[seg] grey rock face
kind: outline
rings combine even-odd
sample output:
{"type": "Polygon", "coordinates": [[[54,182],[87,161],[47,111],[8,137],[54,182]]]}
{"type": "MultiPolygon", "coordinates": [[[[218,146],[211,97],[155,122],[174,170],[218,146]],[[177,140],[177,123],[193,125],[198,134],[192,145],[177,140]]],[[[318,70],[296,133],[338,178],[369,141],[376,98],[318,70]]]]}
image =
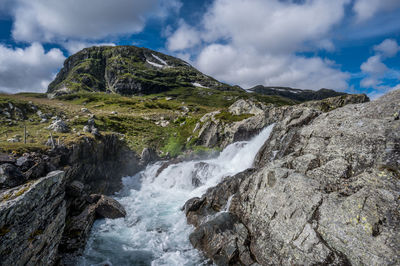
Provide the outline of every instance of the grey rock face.
{"type": "MultiPolygon", "coordinates": [[[[329,98],[320,101],[315,101],[304,103],[300,105],[291,106],[275,107],[271,105],[268,106],[248,100],[239,100],[229,107],[229,111],[235,115],[251,114],[255,115],[241,121],[233,122],[224,122],[215,118],[219,111],[207,114],[202,117],[199,124],[195,128],[194,133],[197,133],[198,139],[197,144],[209,147],[225,147],[233,142],[247,140],[256,135],[267,125],[284,120],[289,116],[294,120],[292,126],[296,123],[296,119],[301,119],[302,112],[309,112],[313,112],[314,116],[319,115],[320,112],[326,112],[353,103],[362,103],[370,100],[364,95],[345,95],[337,97],[329,98]],[[294,117],[294,112],[299,117],[294,117]]],[[[302,115],[308,115],[305,113],[302,115]]]]}
{"type": "Polygon", "coordinates": [[[66,208],[64,198],[64,172],[60,171],[56,171],[48,174],[47,176],[15,188],[4,191],[0,194],[0,235],[1,241],[0,250],[1,264],[4,265],[19,265],[47,265],[55,263],[57,252],[57,248],[63,232],[66,214],[66,208]]]}
{"type": "MultiPolygon", "coordinates": [[[[236,227],[241,224],[246,228],[249,236],[247,242],[236,241],[236,253],[240,254],[240,250],[248,250],[254,261],[262,265],[310,265],[314,264],[333,265],[396,265],[400,263],[400,229],[399,198],[400,194],[399,143],[400,122],[394,115],[400,107],[400,90],[391,93],[373,102],[349,105],[325,113],[321,112],[324,106],[317,102],[272,111],[283,118],[275,126],[269,139],[259,151],[254,165],[256,170],[225,179],[221,184],[211,189],[200,199],[192,199],[185,205],[188,221],[196,226],[196,233],[211,241],[191,241],[195,246],[203,251],[219,265],[225,265],[227,261],[232,262],[230,252],[225,251],[231,244],[232,239],[240,240],[244,231],[209,229],[212,224],[219,224],[218,220],[212,219],[231,198],[229,212],[235,219],[228,222],[236,227]],[[209,252],[222,247],[219,253],[209,252]],[[225,235],[229,231],[229,238],[225,235]]],[[[253,263],[238,259],[234,263],[248,265],[253,263]]],[[[267,109],[266,118],[271,115],[267,109]]]]}
{"type": "Polygon", "coordinates": [[[229,112],[233,114],[233,115],[252,114],[262,114],[264,110],[268,109],[266,108],[268,107],[261,103],[256,103],[252,101],[248,100],[241,99],[233,103],[229,108],[229,112]]]}

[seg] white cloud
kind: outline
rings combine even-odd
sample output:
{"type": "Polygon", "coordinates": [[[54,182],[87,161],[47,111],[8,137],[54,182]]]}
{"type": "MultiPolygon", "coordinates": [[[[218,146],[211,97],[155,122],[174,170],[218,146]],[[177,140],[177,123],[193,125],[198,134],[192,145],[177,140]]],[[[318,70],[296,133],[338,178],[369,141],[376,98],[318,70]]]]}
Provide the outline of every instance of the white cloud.
{"type": "Polygon", "coordinates": [[[366,62],[362,63],[360,67],[365,78],[361,80],[360,85],[364,88],[372,88],[385,91],[389,86],[382,85],[385,78],[395,79],[400,80],[400,74],[396,70],[388,68],[382,61],[386,58],[394,57],[400,49],[396,41],[391,39],[386,39],[381,43],[373,47],[376,54],[368,58],[366,62]]]}
{"type": "Polygon", "coordinates": [[[289,86],[306,89],[318,89],[325,87],[340,90],[345,90],[347,86],[348,73],[344,73],[332,67],[332,62],[316,57],[309,58],[291,55],[281,55],[267,54],[261,55],[255,50],[246,50],[238,49],[232,46],[226,45],[213,44],[205,48],[200,54],[196,63],[200,70],[207,73],[212,73],[214,77],[221,80],[228,81],[233,84],[237,84],[245,88],[249,88],[258,84],[262,84],[274,86],[289,86]]]}
{"type": "Polygon", "coordinates": [[[396,55],[400,50],[400,47],[395,40],[391,39],[385,39],[383,42],[378,45],[374,46],[374,50],[379,53],[386,57],[392,57],[396,55]]]}
{"type": "Polygon", "coordinates": [[[400,6],[400,1],[398,0],[357,0],[354,4],[353,9],[356,14],[356,15],[358,22],[362,22],[367,20],[371,18],[376,14],[379,12],[392,10],[400,6]]]}
{"type": "Polygon", "coordinates": [[[226,82],[243,86],[247,88],[256,84],[290,86],[317,89],[324,87],[342,90],[348,88],[347,81],[349,75],[340,71],[332,62],[316,57],[308,58],[296,55],[299,52],[322,49],[331,51],[335,48],[329,37],[330,31],[344,19],[345,5],[350,4],[350,0],[324,1],[324,0],[286,1],[272,0],[268,1],[260,0],[247,1],[239,0],[215,0],[204,15],[200,25],[192,28],[183,22],[178,28],[168,39],[167,48],[172,51],[181,53],[191,49],[200,43],[204,44],[194,61],[196,66],[204,72],[226,82]]]}
{"type": "Polygon", "coordinates": [[[371,74],[375,74],[379,75],[385,73],[388,69],[388,68],[381,60],[381,56],[379,55],[375,55],[371,57],[366,61],[367,62],[362,63],[361,67],[360,67],[362,71],[371,74]]]}
{"type": "Polygon", "coordinates": [[[167,14],[166,10],[175,10],[180,8],[180,2],[176,0],[169,1],[163,0],[86,0],[82,1],[70,0],[57,1],[49,0],[14,0],[12,11],[14,17],[14,21],[12,33],[14,38],[19,41],[62,42],[66,40],[95,40],[123,34],[130,34],[140,32],[144,27],[146,18],[151,15],[163,17],[167,14]]]}
{"type": "Polygon", "coordinates": [[[328,31],[344,17],[344,6],[351,1],[347,0],[328,1],[318,0],[312,1],[308,0],[301,4],[294,3],[291,1],[283,1],[273,0],[269,1],[259,0],[248,1],[238,0],[216,0],[213,5],[205,15],[203,22],[206,31],[204,38],[209,41],[216,41],[220,39],[231,40],[232,43],[242,46],[249,45],[258,49],[271,52],[282,52],[298,50],[299,45],[311,40],[318,41],[322,39],[328,31]]]}
{"type": "Polygon", "coordinates": [[[371,100],[375,100],[384,95],[392,91],[396,90],[400,90],[400,84],[395,85],[397,86],[391,87],[386,87],[378,91],[374,91],[368,94],[368,96],[371,100]]]}
{"type": "Polygon", "coordinates": [[[65,57],[59,49],[52,49],[46,53],[42,45],[38,43],[33,43],[32,45],[23,49],[19,48],[13,49],[0,44],[0,90],[9,93],[15,93],[25,91],[36,91],[44,92],[46,89],[48,84],[54,77],[54,70],[61,67],[65,57]]]}
{"type": "Polygon", "coordinates": [[[181,21],[179,27],[175,32],[171,34],[167,41],[167,48],[172,51],[185,50],[183,49],[191,48],[200,43],[201,39],[200,38],[200,33],[186,24],[184,21],[181,21]]]}

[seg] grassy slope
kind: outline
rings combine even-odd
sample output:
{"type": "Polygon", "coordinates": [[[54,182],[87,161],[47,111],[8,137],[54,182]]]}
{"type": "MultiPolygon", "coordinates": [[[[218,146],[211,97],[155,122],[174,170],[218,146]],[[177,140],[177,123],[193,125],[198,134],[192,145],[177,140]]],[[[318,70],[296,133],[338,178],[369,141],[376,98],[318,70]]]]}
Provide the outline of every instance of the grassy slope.
{"type": "Polygon", "coordinates": [[[102,134],[120,133],[124,135],[124,139],[131,148],[139,152],[145,147],[151,147],[168,152],[172,155],[176,155],[184,149],[200,149],[194,146],[195,136],[192,136],[193,129],[201,117],[206,113],[217,110],[223,110],[220,119],[230,122],[246,118],[246,116],[237,117],[226,113],[227,107],[240,98],[253,98],[265,103],[272,103],[277,105],[294,104],[289,100],[278,97],[265,96],[234,91],[229,92],[200,88],[178,88],[167,92],[143,96],[136,96],[126,97],[115,94],[81,92],[64,96],[50,100],[43,94],[36,94],[28,93],[12,95],[0,95],[0,109],[4,109],[10,102],[25,112],[25,117],[18,120],[14,117],[11,123],[1,114],[0,123],[0,151],[21,153],[25,151],[45,149],[44,144],[49,137],[50,131],[46,128],[51,124],[51,119],[45,123],[40,123],[40,119],[29,103],[30,101],[44,113],[65,117],[70,128],[76,130],[69,133],[53,133],[53,137],[67,145],[76,141],[84,136],[92,136],[88,133],[83,133],[82,129],[86,124],[89,117],[88,113],[82,112],[81,108],[87,108],[95,117],[95,121],[102,134]],[[10,143],[6,140],[16,135],[23,136],[25,124],[28,132],[27,144],[19,143],[10,143]],[[161,119],[169,122],[168,126],[164,127],[154,124],[161,119]],[[188,107],[190,111],[184,115],[182,111],[182,106],[188,107]],[[191,135],[193,140],[187,144],[187,140],[191,135]]]}

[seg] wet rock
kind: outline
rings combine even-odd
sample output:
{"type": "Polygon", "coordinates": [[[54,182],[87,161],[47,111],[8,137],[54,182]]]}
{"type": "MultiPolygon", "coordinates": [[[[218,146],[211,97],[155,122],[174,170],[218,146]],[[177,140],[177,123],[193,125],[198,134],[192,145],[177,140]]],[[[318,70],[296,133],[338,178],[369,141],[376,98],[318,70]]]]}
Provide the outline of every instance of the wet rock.
{"type": "Polygon", "coordinates": [[[117,201],[107,196],[103,195],[102,194],[100,198],[98,201],[95,206],[95,210],[97,215],[100,217],[105,218],[109,218],[113,219],[125,217],[126,216],[126,212],[123,206],[117,201]]]}
{"type": "Polygon", "coordinates": [[[194,169],[191,174],[192,175],[191,178],[193,187],[196,188],[204,184],[202,178],[208,179],[208,177],[203,175],[206,173],[208,173],[208,168],[209,170],[210,165],[204,162],[199,162],[194,165],[194,169]]]}
{"type": "Polygon", "coordinates": [[[140,162],[142,165],[146,165],[152,162],[154,162],[158,160],[159,158],[156,151],[154,149],[150,148],[145,148],[142,150],[140,162]]]}
{"type": "Polygon", "coordinates": [[[23,184],[26,180],[23,174],[22,174],[18,168],[11,164],[7,163],[0,165],[0,188],[10,188],[23,184]]]}
{"type": "Polygon", "coordinates": [[[159,169],[157,170],[156,177],[160,175],[158,174],[162,174],[160,173],[171,165],[176,164],[177,164],[184,161],[184,159],[182,158],[175,158],[173,159],[163,163],[159,169]]]}

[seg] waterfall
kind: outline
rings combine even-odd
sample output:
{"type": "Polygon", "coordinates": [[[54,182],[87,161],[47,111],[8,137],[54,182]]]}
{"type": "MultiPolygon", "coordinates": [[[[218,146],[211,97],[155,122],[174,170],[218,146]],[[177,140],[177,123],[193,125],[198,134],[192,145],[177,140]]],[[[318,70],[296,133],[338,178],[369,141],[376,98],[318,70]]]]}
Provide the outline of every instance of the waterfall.
{"type": "Polygon", "coordinates": [[[189,161],[169,166],[157,176],[157,171],[161,166],[163,162],[158,162],[149,166],[143,171],[134,176],[123,178],[124,189],[114,196],[125,208],[128,215],[124,218],[113,220],[107,219],[96,221],[91,233],[84,255],[80,258],[79,265],[200,265],[205,264],[205,260],[197,250],[193,249],[188,239],[193,227],[187,224],[185,214],[179,209],[192,197],[200,197],[208,188],[216,185],[225,177],[234,175],[252,166],[255,156],[260,148],[268,138],[274,126],[270,125],[264,129],[255,137],[249,141],[236,142],[226,147],[217,158],[200,161],[189,161]]]}

